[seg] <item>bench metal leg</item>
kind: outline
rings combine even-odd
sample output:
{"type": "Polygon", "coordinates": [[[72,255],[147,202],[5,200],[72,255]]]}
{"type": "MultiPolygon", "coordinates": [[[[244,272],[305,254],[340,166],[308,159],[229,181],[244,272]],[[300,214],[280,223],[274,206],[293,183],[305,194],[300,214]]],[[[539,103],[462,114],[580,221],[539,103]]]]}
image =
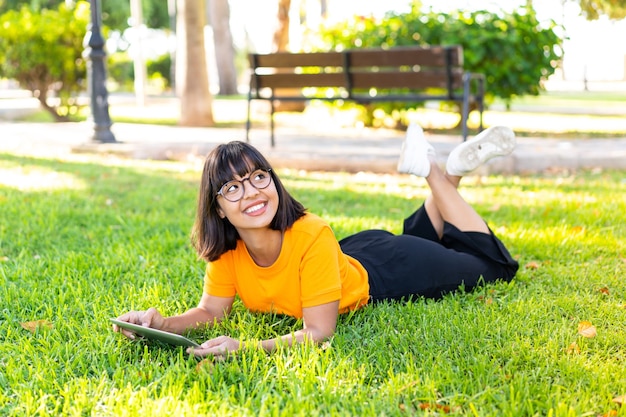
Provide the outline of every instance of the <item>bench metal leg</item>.
{"type": "Polygon", "coordinates": [[[463,106],[461,124],[462,122],[462,135],[463,141],[467,141],[468,131],[468,125],[467,127],[468,119],[468,101],[466,97],[464,100],[463,106]]]}
{"type": "Polygon", "coordinates": [[[484,86],[485,82],[484,77],[479,77],[478,80],[479,108],[480,115],[479,128],[482,133],[483,127],[483,123],[484,101],[484,86]]]}
{"type": "Polygon", "coordinates": [[[275,144],[274,135],[274,127],[275,129],[274,122],[274,118],[275,108],[274,99],[270,100],[271,106],[270,125],[271,143],[271,147],[273,148],[275,144]]]}
{"type": "Polygon", "coordinates": [[[251,128],[251,97],[249,94],[248,98],[247,107],[247,113],[246,130],[246,134],[245,139],[246,137],[246,142],[249,143],[249,132],[251,128]]]}
{"type": "Polygon", "coordinates": [[[463,86],[464,84],[462,111],[462,116],[461,120],[462,126],[462,133],[463,141],[467,141],[468,131],[469,107],[470,85],[470,74],[466,73],[463,77],[463,86]]]}

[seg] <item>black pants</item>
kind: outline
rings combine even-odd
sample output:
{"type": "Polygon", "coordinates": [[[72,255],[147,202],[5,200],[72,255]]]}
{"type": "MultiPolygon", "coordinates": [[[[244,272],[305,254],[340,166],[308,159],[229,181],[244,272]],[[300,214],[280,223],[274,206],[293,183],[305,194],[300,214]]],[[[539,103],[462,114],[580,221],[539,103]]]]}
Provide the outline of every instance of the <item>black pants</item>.
{"type": "Polygon", "coordinates": [[[439,298],[444,293],[456,290],[462,285],[468,290],[473,288],[480,282],[491,282],[499,279],[510,281],[518,270],[519,264],[511,256],[503,244],[493,233],[489,234],[478,232],[463,232],[451,224],[444,223],[443,237],[439,239],[423,205],[404,221],[404,229],[402,235],[395,235],[385,230],[369,230],[360,232],[339,241],[342,251],[360,261],[369,273],[370,295],[373,301],[388,300],[396,300],[413,296],[423,296],[431,298],[439,298]]]}

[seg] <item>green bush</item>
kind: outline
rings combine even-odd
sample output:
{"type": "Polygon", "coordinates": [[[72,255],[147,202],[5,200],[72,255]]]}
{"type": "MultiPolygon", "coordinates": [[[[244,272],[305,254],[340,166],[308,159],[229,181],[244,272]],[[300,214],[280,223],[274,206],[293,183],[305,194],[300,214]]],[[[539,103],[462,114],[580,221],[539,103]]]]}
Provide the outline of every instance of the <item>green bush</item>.
{"type": "Polygon", "coordinates": [[[147,73],[150,78],[161,78],[164,82],[165,87],[171,87],[172,83],[171,76],[171,68],[172,62],[170,54],[164,54],[156,58],[147,61],[147,73]]]}
{"type": "Polygon", "coordinates": [[[82,54],[84,49],[83,42],[89,20],[89,3],[79,0],[73,9],[61,4],[57,10],[44,9],[36,12],[26,5],[18,11],[12,9],[0,17],[0,77],[16,80],[22,88],[29,89],[40,102],[43,108],[52,114],[56,120],[63,121],[77,111],[76,96],[83,86],[86,75],[86,66],[82,54]],[[50,95],[57,97],[59,102],[53,103],[48,99],[50,95]]]}
{"type": "Polygon", "coordinates": [[[127,53],[123,52],[119,52],[108,55],[107,63],[107,77],[117,85],[117,89],[132,91],[133,87],[134,73],[134,68],[133,63],[127,53]]]}
{"type": "MultiPolygon", "coordinates": [[[[354,48],[382,47],[386,48],[411,45],[429,46],[438,45],[462,45],[464,49],[464,66],[468,71],[482,73],[486,75],[487,104],[497,97],[508,104],[517,96],[538,95],[542,88],[542,82],[556,70],[562,55],[561,39],[557,34],[557,25],[553,21],[543,27],[532,8],[520,8],[510,13],[494,13],[483,10],[470,12],[456,11],[449,13],[421,12],[417,6],[408,13],[389,13],[382,20],[371,17],[358,17],[321,30],[317,50],[338,50],[354,48]]],[[[389,104],[386,109],[389,114],[405,107],[389,104]]]]}
{"type": "MultiPolygon", "coordinates": [[[[118,89],[128,91],[134,90],[134,64],[132,60],[126,52],[117,52],[109,56],[108,63],[108,77],[116,84],[118,89]]],[[[148,78],[165,89],[171,87],[171,58],[169,54],[164,54],[154,59],[146,60],[146,69],[148,78]]]]}

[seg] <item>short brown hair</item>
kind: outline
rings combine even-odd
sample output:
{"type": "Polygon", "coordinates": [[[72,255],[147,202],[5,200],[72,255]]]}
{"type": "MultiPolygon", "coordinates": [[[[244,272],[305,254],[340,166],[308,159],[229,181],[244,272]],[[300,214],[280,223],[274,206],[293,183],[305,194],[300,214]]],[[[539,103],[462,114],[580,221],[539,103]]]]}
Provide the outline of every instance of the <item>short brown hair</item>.
{"type": "Polygon", "coordinates": [[[303,205],[292,197],[285,188],[265,157],[254,147],[244,142],[238,141],[234,141],[219,145],[207,155],[203,169],[199,192],[196,219],[192,230],[191,239],[199,257],[207,261],[215,261],[224,253],[235,248],[240,237],[234,226],[225,218],[221,218],[218,213],[217,193],[222,185],[232,179],[234,175],[243,176],[257,169],[264,169],[269,170],[276,187],[279,199],[278,210],[270,225],[271,229],[284,231],[292,226],[294,222],[304,215],[306,210],[303,205]]]}

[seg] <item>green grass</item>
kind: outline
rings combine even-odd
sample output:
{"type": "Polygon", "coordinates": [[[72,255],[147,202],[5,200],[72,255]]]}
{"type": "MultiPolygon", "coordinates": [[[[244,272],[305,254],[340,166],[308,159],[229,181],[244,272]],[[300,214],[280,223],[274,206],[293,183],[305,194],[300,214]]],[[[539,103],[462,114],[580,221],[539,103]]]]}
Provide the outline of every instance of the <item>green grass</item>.
{"type": "Polygon", "coordinates": [[[519,105],[535,105],[559,107],[588,109],[590,105],[592,106],[600,103],[605,106],[612,107],[623,107],[626,102],[626,91],[548,91],[542,93],[538,96],[527,96],[516,98],[512,103],[519,105]]]}
{"type": "MultiPolygon", "coordinates": [[[[186,355],[183,350],[154,343],[132,342],[112,332],[106,319],[129,310],[156,306],[165,314],[178,314],[195,305],[200,297],[204,264],[195,258],[187,237],[193,220],[199,172],[196,166],[174,163],[103,160],[81,156],[63,161],[0,155],[0,415],[7,416],[171,416],[225,415],[230,416],[377,416],[382,415],[567,416],[626,415],[613,399],[626,393],[626,283],[626,176],[624,172],[598,171],[556,176],[466,178],[462,191],[520,261],[521,268],[514,282],[488,285],[470,293],[457,292],[437,301],[423,300],[375,305],[340,318],[336,335],[324,346],[304,345],[270,354],[250,350],[223,362],[208,365],[186,355]],[[597,329],[597,337],[586,338],[576,334],[580,321],[590,321],[597,329]],[[21,327],[21,323],[46,320],[34,333],[21,327]]],[[[424,181],[401,176],[280,171],[285,183],[308,208],[329,220],[339,238],[363,228],[382,227],[399,233],[402,218],[417,206],[427,192],[424,181]]],[[[297,319],[248,313],[238,301],[230,318],[217,328],[193,332],[190,337],[200,341],[223,333],[246,340],[276,336],[301,327],[297,319]]]]}

